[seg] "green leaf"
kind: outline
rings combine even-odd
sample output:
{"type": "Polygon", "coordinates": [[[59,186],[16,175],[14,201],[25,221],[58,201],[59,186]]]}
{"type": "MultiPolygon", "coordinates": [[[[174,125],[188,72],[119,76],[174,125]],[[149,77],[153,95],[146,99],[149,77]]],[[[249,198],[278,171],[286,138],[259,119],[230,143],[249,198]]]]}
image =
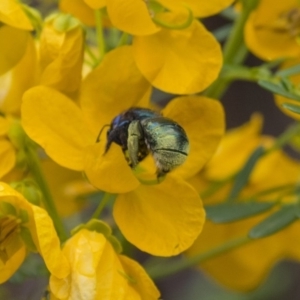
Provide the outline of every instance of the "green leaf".
{"type": "Polygon", "coordinates": [[[107,237],[107,239],[111,244],[116,252],[118,253],[122,253],[123,249],[122,251],[122,246],[118,239],[115,237],[111,235],[112,236],[107,237]]]}
{"type": "Polygon", "coordinates": [[[92,231],[96,231],[103,234],[106,237],[110,236],[112,234],[112,230],[111,229],[106,223],[101,221],[97,219],[91,219],[86,225],[85,227],[89,230],[92,231]]]}
{"type": "Polygon", "coordinates": [[[282,64],[282,63],[286,60],[288,59],[285,57],[280,57],[280,58],[267,62],[264,63],[260,65],[260,66],[264,68],[268,68],[268,69],[277,67],[282,64]]]}
{"type": "Polygon", "coordinates": [[[265,151],[264,147],[260,146],[261,147],[256,148],[249,158],[248,159],[248,160],[236,177],[234,184],[230,193],[228,197],[227,201],[231,201],[235,199],[239,193],[246,184],[253,169],[256,163],[259,159],[265,152],[265,151]]]}
{"type": "Polygon", "coordinates": [[[102,234],[106,237],[107,237],[111,236],[112,232],[111,228],[104,222],[101,221],[97,219],[92,219],[85,224],[81,224],[76,227],[71,231],[72,235],[76,234],[78,232],[82,229],[86,229],[92,231],[96,231],[102,234]]]}
{"type": "Polygon", "coordinates": [[[264,220],[251,229],[248,235],[249,235],[250,238],[255,239],[262,238],[273,234],[281,230],[297,220],[297,216],[296,213],[297,209],[295,205],[287,205],[289,206],[284,206],[279,210],[272,214],[264,220]]]}
{"type": "Polygon", "coordinates": [[[292,112],[299,114],[300,114],[300,105],[297,105],[288,103],[284,103],[283,102],[282,107],[287,109],[291,111],[292,112]]]}
{"type": "Polygon", "coordinates": [[[61,13],[57,14],[53,21],[53,25],[56,30],[60,32],[66,32],[71,30],[78,26],[80,26],[80,22],[69,14],[68,14],[61,13]]]}
{"type": "Polygon", "coordinates": [[[298,74],[300,73],[300,64],[298,64],[289,68],[284,69],[277,71],[275,75],[281,77],[287,77],[298,74]]]}
{"type": "Polygon", "coordinates": [[[264,212],[268,210],[274,206],[277,202],[258,202],[250,201],[252,202],[230,203],[223,203],[215,205],[206,205],[205,208],[207,214],[207,218],[211,220],[212,222],[217,223],[224,223],[231,222],[247,218],[264,212]]]}
{"type": "Polygon", "coordinates": [[[286,90],[286,80],[284,85],[281,83],[280,82],[276,83],[264,80],[260,80],[259,79],[258,84],[265,89],[270,91],[273,93],[278,94],[287,98],[292,99],[299,101],[300,101],[300,95],[298,95],[291,91],[286,90]]]}
{"type": "Polygon", "coordinates": [[[22,4],[22,7],[27,16],[30,20],[32,24],[32,25],[37,32],[39,32],[41,31],[43,26],[43,22],[41,14],[38,10],[25,4],[22,4]]]}

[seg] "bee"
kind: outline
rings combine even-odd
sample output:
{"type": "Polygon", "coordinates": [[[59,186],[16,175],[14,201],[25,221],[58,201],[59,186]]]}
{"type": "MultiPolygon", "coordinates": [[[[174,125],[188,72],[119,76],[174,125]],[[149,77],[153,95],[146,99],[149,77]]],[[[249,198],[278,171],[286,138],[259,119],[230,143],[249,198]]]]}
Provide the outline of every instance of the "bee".
{"type": "MultiPolygon", "coordinates": [[[[148,154],[152,155],[156,164],[157,170],[157,178],[159,179],[175,168],[183,164],[185,161],[189,152],[189,142],[186,134],[184,130],[179,124],[172,120],[161,115],[161,114],[150,109],[136,107],[132,107],[115,117],[112,121],[107,132],[107,140],[104,155],[108,151],[113,142],[121,146],[123,152],[131,168],[135,168],[148,154]]],[[[101,130],[97,139],[98,143],[102,130],[101,130]]]]}

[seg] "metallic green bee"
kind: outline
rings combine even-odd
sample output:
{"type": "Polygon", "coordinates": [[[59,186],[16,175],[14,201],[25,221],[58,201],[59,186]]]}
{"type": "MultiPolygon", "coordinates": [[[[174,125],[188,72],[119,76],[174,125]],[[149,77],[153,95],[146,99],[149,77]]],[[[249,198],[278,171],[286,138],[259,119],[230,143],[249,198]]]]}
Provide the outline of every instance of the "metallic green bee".
{"type": "Polygon", "coordinates": [[[157,178],[163,177],[165,174],[184,163],[189,152],[189,142],[186,134],[183,128],[174,121],[159,114],[149,109],[133,107],[125,111],[114,118],[107,133],[107,140],[105,154],[109,149],[113,141],[122,147],[123,152],[132,169],[150,153],[151,153],[155,161],[157,168],[157,178]]]}

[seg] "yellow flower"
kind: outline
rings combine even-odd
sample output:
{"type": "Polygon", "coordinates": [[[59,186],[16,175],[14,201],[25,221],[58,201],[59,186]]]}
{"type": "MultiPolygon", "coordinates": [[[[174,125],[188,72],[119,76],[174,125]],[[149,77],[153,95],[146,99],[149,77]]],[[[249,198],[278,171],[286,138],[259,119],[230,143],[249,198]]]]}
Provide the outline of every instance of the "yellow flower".
{"type": "Polygon", "coordinates": [[[33,39],[30,32],[33,28],[23,9],[22,5],[18,2],[14,0],[2,0],[0,6],[0,20],[1,24],[0,33],[0,40],[5,41],[0,48],[0,111],[6,113],[11,113],[18,114],[19,112],[21,97],[24,91],[28,88],[32,86],[35,79],[35,69],[36,54],[33,39]]]}
{"type": "Polygon", "coordinates": [[[259,57],[266,60],[271,60],[284,57],[298,57],[300,53],[298,40],[298,36],[300,32],[300,6],[298,0],[277,1],[275,2],[271,0],[261,0],[255,10],[251,14],[245,26],[245,41],[250,50],[259,57]]]}
{"type": "MultiPolygon", "coordinates": [[[[299,235],[300,223],[296,221],[291,226],[268,237],[251,241],[247,244],[222,254],[202,263],[201,267],[222,284],[232,289],[244,291],[250,290],[256,287],[264,280],[275,263],[284,258],[300,259],[300,254],[297,250],[300,240],[299,235]]],[[[270,146],[274,142],[271,137],[260,136],[261,124],[262,119],[258,116],[254,116],[249,123],[226,134],[217,152],[200,177],[203,180],[194,180],[193,183],[198,190],[204,192],[210,182],[214,182],[226,179],[235,174],[245,163],[250,154],[260,145],[270,146]]],[[[241,192],[241,199],[248,199],[257,193],[281,186],[295,185],[299,180],[300,163],[290,158],[280,150],[276,150],[261,158],[256,164],[247,184],[241,192]]],[[[208,220],[205,224],[202,232],[192,247],[188,250],[187,255],[191,256],[211,249],[233,240],[247,235],[249,230],[283,205],[297,200],[291,195],[284,196],[281,191],[275,191],[266,195],[255,196],[256,201],[274,201],[280,198],[282,202],[271,211],[235,222],[218,224],[208,220]]],[[[230,181],[225,187],[205,200],[208,204],[221,202],[227,197],[232,185],[230,181]]]]}
{"type": "MultiPolygon", "coordinates": [[[[28,134],[42,146],[53,159],[63,166],[75,170],[85,170],[92,183],[100,189],[113,193],[125,192],[135,189],[139,184],[125,161],[120,148],[113,144],[111,150],[104,156],[98,154],[104,152],[105,138],[101,138],[100,143],[95,143],[100,129],[106,124],[110,124],[113,118],[123,111],[133,106],[148,107],[150,86],[135,67],[131,52],[131,47],[125,46],[110,52],[99,67],[87,76],[83,82],[81,92],[81,109],[73,103],[66,97],[55,90],[42,86],[36,87],[28,91],[24,96],[23,115],[23,125],[28,134]],[[115,172],[115,182],[111,182],[110,178],[100,178],[106,174],[115,172]],[[120,167],[126,173],[120,177],[120,167]],[[123,63],[121,73],[118,67],[123,63]],[[45,104],[48,108],[42,108],[45,104]]],[[[177,121],[185,128],[191,144],[191,151],[186,163],[175,171],[189,177],[197,173],[213,153],[223,133],[224,119],[222,107],[218,102],[204,97],[187,96],[174,99],[163,111],[164,115],[177,121]]]]}
{"type": "Polygon", "coordinates": [[[80,85],[81,81],[83,59],[84,47],[84,33],[82,27],[76,19],[62,14],[59,14],[48,19],[45,23],[40,39],[40,63],[41,71],[39,83],[56,89],[70,96],[75,97],[80,85]]]}
{"type": "Polygon", "coordinates": [[[1,39],[11,41],[6,44],[7,48],[7,52],[12,53],[12,57],[16,55],[14,58],[14,62],[9,62],[5,54],[0,56],[0,64],[4,69],[4,73],[0,77],[0,110],[2,113],[18,115],[20,114],[21,99],[24,92],[35,84],[37,79],[37,56],[36,49],[33,38],[25,30],[21,35],[13,33],[14,29],[12,27],[2,26],[0,30],[1,39]],[[24,34],[26,38],[20,36],[24,34]],[[6,39],[3,35],[7,35],[6,39]],[[13,35],[13,39],[9,38],[13,35]]]}
{"type": "Polygon", "coordinates": [[[222,55],[220,46],[211,33],[207,31],[203,25],[195,19],[190,26],[183,30],[176,30],[162,29],[155,34],[143,36],[135,36],[133,39],[133,50],[134,58],[139,69],[143,75],[154,87],[167,92],[175,94],[193,94],[201,91],[208,87],[218,76],[222,63],[222,55]]]}
{"type": "MultiPolygon", "coordinates": [[[[275,264],[284,259],[294,259],[299,261],[300,257],[298,247],[300,242],[299,235],[300,226],[299,222],[294,222],[291,226],[275,234],[265,238],[255,240],[241,247],[229,251],[214,258],[202,263],[200,267],[216,280],[228,288],[241,291],[250,291],[262,284],[275,264]]],[[[248,231],[265,218],[267,214],[257,216],[232,223],[222,224],[216,224],[208,220],[205,223],[203,231],[192,247],[188,251],[188,256],[193,256],[219,246],[232,240],[246,235],[248,231]]]]}
{"type": "Polygon", "coordinates": [[[57,277],[62,278],[68,275],[70,271],[70,267],[68,262],[61,252],[59,240],[55,231],[52,221],[45,210],[28,202],[24,197],[2,181],[0,184],[0,263],[0,281],[1,283],[10,278],[22,263],[28,251],[38,251],[43,258],[47,267],[51,273],[55,274],[57,277]]]}
{"type": "Polygon", "coordinates": [[[92,300],[101,299],[113,299],[117,300],[128,299],[133,299],[154,300],[159,298],[159,292],[151,280],[143,269],[138,263],[127,257],[117,253],[103,234],[85,229],[82,229],[67,241],[63,249],[64,254],[71,266],[71,273],[67,276],[59,278],[53,274],[51,275],[50,282],[51,299],[61,300],[86,299],[92,300]]]}
{"type": "MultiPolygon", "coordinates": [[[[125,1],[115,0],[111,0],[106,3],[108,15],[113,25],[122,31],[129,33],[133,35],[133,53],[137,66],[145,78],[155,87],[166,92],[177,94],[192,94],[200,92],[209,86],[217,77],[220,71],[222,64],[222,54],[219,44],[211,33],[199,22],[191,16],[186,16],[186,10],[179,1],[172,4],[172,13],[163,12],[158,14],[158,18],[163,22],[170,24],[174,24],[174,27],[178,26],[187,22],[188,24],[179,30],[162,28],[153,23],[151,2],[136,0],[125,1]],[[187,17],[190,21],[186,21],[187,17]]],[[[105,1],[96,1],[90,0],[85,2],[90,6],[95,9],[101,8],[105,1]]],[[[200,11],[203,6],[205,12],[209,12],[206,9],[209,5],[196,4],[196,0],[186,4],[200,11]]],[[[215,8],[221,9],[233,1],[214,1],[216,4],[215,8]]],[[[66,7],[73,9],[69,0],[64,0],[66,7]]],[[[78,9],[77,16],[82,13],[78,9]]],[[[82,0],[80,5],[84,5],[82,0]]],[[[166,6],[170,5],[169,1],[166,6]]]]}
{"type": "Polygon", "coordinates": [[[2,41],[7,41],[4,43],[2,43],[0,50],[0,76],[7,72],[17,64],[20,60],[24,54],[24,49],[26,49],[27,42],[30,38],[30,34],[27,30],[32,30],[33,28],[23,9],[21,4],[14,0],[2,0],[0,6],[0,22],[3,23],[0,29],[0,37],[2,41]]]}
{"type": "Polygon", "coordinates": [[[26,92],[22,108],[23,126],[30,137],[42,146],[50,157],[62,166],[75,170],[84,171],[91,183],[99,189],[112,193],[122,193],[117,197],[114,209],[114,216],[118,225],[128,240],[144,251],[163,256],[176,254],[187,248],[200,232],[204,219],[204,215],[201,201],[197,193],[187,184],[177,176],[190,177],[197,173],[213,153],[223,133],[224,123],[223,107],[216,101],[203,97],[190,96],[175,99],[164,109],[163,115],[175,120],[185,128],[190,142],[191,151],[185,164],[173,172],[163,183],[153,186],[141,184],[128,165],[119,146],[114,144],[104,156],[105,138],[101,137],[100,143],[96,143],[97,136],[103,125],[109,124],[116,115],[133,106],[147,107],[149,94],[151,90],[149,85],[136,68],[131,53],[131,47],[125,46],[110,52],[104,59],[101,65],[86,77],[82,85],[80,101],[81,109],[69,99],[53,89],[42,86],[36,87],[26,92]]]}
{"type": "MultiPolygon", "coordinates": [[[[196,20],[192,21],[190,26],[184,29],[178,30],[162,28],[158,27],[153,21],[151,15],[151,3],[149,8],[145,2],[134,0],[123,2],[119,0],[107,1],[107,10],[110,18],[114,26],[135,36],[132,41],[134,58],[139,69],[146,79],[155,87],[166,92],[177,94],[191,94],[199,92],[208,87],[218,77],[222,63],[222,57],[220,46],[213,36],[201,23],[196,20]]],[[[169,24],[182,24],[182,13],[177,11],[173,13],[158,13],[158,18],[169,24]]],[[[182,4],[177,3],[178,7],[182,4]]]]}

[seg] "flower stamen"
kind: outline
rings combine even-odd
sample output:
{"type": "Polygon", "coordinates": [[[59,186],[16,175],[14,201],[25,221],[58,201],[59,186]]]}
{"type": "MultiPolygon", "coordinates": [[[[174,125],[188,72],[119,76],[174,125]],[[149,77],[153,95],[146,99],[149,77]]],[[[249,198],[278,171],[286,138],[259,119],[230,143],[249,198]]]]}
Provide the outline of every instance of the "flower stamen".
{"type": "Polygon", "coordinates": [[[19,228],[20,220],[13,216],[6,216],[0,220],[0,260],[5,261],[4,256],[4,251],[6,254],[6,250],[5,250],[8,246],[13,236],[17,233],[19,228]]]}
{"type": "Polygon", "coordinates": [[[280,13],[275,21],[271,24],[267,26],[259,26],[256,28],[260,29],[269,28],[277,32],[282,33],[287,33],[292,37],[297,37],[300,33],[300,9],[298,6],[287,11],[280,13]]]}

